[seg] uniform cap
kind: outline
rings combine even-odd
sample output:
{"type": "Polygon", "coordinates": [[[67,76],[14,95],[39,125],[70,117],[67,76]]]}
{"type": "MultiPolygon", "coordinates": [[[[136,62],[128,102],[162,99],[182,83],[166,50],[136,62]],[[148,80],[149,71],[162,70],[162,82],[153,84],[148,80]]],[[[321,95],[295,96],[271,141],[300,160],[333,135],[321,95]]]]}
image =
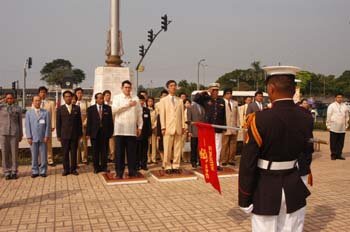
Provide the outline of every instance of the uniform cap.
{"type": "Polygon", "coordinates": [[[211,89],[215,89],[219,90],[220,86],[220,84],[218,83],[212,83],[210,84],[209,84],[208,88],[211,89]]]}
{"type": "Polygon", "coordinates": [[[266,73],[266,83],[269,78],[269,77],[277,75],[284,75],[289,76],[294,79],[297,74],[301,69],[295,66],[267,66],[262,68],[266,73]]]}

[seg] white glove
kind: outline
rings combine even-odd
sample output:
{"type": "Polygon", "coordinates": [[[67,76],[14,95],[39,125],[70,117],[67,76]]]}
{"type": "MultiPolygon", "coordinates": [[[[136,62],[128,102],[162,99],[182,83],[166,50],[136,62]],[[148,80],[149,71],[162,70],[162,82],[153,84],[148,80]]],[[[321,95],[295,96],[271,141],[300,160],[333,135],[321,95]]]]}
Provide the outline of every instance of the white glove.
{"type": "Polygon", "coordinates": [[[241,210],[247,214],[251,213],[253,209],[253,204],[251,204],[247,207],[240,207],[241,210]]]}

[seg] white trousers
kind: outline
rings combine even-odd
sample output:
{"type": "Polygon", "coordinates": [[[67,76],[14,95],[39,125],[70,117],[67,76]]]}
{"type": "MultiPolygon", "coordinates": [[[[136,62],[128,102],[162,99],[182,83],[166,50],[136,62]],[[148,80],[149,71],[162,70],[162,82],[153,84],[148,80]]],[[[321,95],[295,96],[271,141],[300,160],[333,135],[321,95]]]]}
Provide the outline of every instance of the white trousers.
{"type": "Polygon", "coordinates": [[[279,215],[273,216],[268,216],[258,215],[252,214],[252,231],[255,232],[302,232],[303,230],[304,221],[306,206],[290,214],[287,214],[285,195],[283,188],[282,190],[282,197],[281,206],[280,210],[279,215]]]}
{"type": "Polygon", "coordinates": [[[215,140],[216,152],[216,156],[217,166],[221,165],[220,164],[220,157],[222,146],[222,133],[215,133],[215,140]]]}

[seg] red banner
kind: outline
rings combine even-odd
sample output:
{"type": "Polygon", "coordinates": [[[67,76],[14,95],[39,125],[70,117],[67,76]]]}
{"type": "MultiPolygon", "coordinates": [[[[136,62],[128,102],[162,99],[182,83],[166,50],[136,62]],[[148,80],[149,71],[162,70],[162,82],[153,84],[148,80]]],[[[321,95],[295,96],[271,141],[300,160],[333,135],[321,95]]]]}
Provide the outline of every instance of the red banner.
{"type": "Polygon", "coordinates": [[[213,127],[209,124],[196,122],[195,124],[198,129],[198,146],[201,165],[206,183],[210,182],[213,187],[221,194],[221,189],[217,173],[216,153],[215,142],[215,131],[213,127]]]}

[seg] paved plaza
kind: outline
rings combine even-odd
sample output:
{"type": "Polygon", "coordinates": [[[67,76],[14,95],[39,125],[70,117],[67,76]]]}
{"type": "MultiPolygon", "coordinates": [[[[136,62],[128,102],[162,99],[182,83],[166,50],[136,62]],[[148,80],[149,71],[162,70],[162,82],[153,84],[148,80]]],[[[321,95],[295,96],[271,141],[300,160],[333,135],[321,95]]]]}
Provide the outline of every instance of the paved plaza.
{"type": "MultiPolygon", "coordinates": [[[[205,184],[202,179],[191,181],[160,183],[149,177],[149,184],[109,186],[105,185],[101,176],[93,174],[91,166],[80,166],[80,176],[61,177],[62,165],[49,169],[49,177],[31,179],[30,166],[20,166],[20,179],[8,181],[0,178],[0,231],[247,231],[251,230],[249,217],[239,210],[237,203],[237,177],[223,178],[220,181],[223,192],[220,196],[209,184],[205,184]]],[[[350,154],[349,135],[346,136],[345,143],[344,156],[348,159],[344,161],[331,161],[329,155],[329,149],[327,145],[321,145],[321,152],[315,152],[312,168],[314,179],[314,186],[310,188],[312,195],[308,198],[308,202],[305,231],[350,231],[350,154]]],[[[328,132],[315,132],[315,136],[321,139],[328,140],[328,132]]]]}

